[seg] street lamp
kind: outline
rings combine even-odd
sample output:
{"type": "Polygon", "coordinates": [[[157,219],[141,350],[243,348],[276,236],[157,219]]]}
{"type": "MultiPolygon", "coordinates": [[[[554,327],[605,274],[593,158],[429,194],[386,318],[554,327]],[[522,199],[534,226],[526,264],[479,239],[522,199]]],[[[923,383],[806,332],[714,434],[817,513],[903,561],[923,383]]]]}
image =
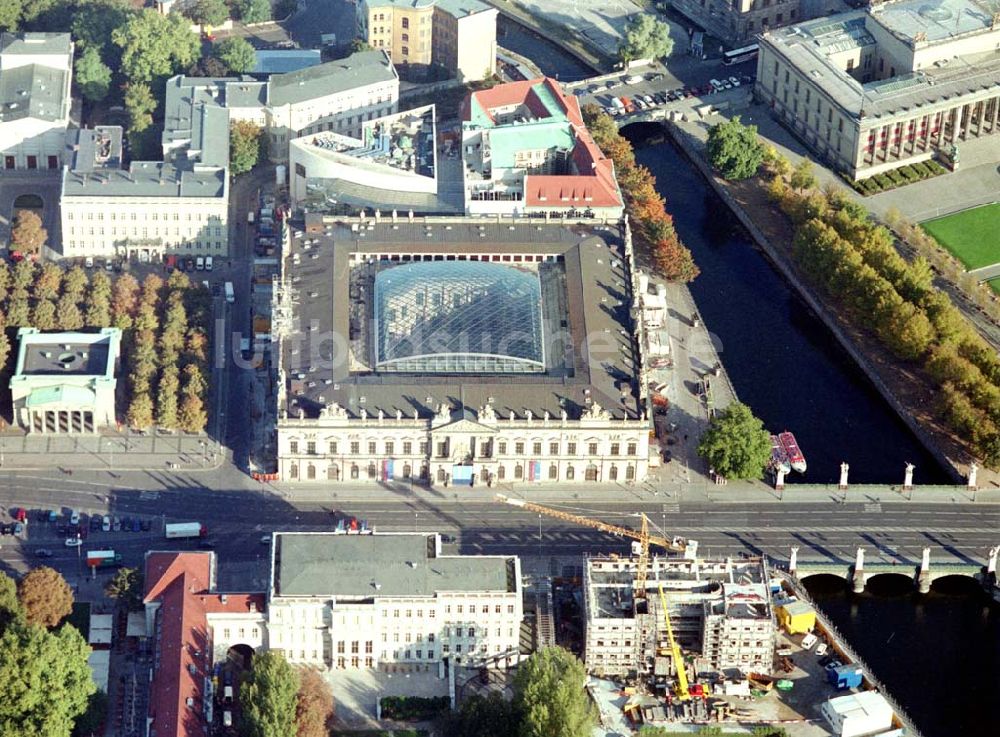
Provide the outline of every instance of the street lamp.
{"type": "Polygon", "coordinates": [[[538,515],[539,530],[538,537],[538,553],[540,557],[542,554],[542,515],[540,512],[538,515]]]}

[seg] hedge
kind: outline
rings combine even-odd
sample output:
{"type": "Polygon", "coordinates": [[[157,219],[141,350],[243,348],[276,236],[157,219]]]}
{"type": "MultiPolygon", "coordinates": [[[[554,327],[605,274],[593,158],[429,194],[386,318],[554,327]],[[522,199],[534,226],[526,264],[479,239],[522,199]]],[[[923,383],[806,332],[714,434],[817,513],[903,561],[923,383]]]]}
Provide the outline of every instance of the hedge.
{"type": "Polygon", "coordinates": [[[932,160],[905,165],[899,168],[858,180],[854,180],[845,174],[844,180],[858,193],[867,196],[892,189],[945,173],[949,170],[932,160]]]}
{"type": "Polygon", "coordinates": [[[425,721],[434,719],[450,708],[450,700],[447,696],[437,697],[412,697],[388,696],[381,699],[382,718],[406,721],[425,721]]]}

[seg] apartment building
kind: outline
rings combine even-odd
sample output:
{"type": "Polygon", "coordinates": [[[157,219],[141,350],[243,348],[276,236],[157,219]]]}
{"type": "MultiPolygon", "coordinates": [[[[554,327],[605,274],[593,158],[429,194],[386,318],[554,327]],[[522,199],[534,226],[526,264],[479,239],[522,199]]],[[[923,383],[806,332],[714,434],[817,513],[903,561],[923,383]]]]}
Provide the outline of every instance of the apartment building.
{"type": "Polygon", "coordinates": [[[433,64],[463,82],[479,81],[491,75],[495,69],[496,49],[496,19],[499,11],[479,0],[360,0],[357,4],[357,27],[359,36],[374,48],[385,50],[396,65],[421,73],[433,64]]]}
{"type": "Polygon", "coordinates": [[[588,672],[602,676],[622,677],[633,671],[642,674],[670,674],[676,667],[664,653],[669,651],[666,622],[659,593],[662,586],[674,638],[684,652],[700,655],[709,669],[718,670],[735,667],[747,672],[769,672],[772,666],[775,628],[767,587],[767,568],[764,559],[691,559],[675,557],[652,557],[648,562],[645,596],[636,596],[638,557],[593,557],[585,560],[583,585],[585,630],[584,659],[588,672]]]}
{"type": "MultiPolygon", "coordinates": [[[[752,43],[756,34],[802,20],[809,4],[800,0],[735,0],[731,2],[718,0],[671,0],[672,7],[712,35],[729,45],[752,43]]],[[[827,0],[829,4],[838,10],[841,4],[827,0]]]]}
{"type": "Polygon", "coordinates": [[[70,121],[72,69],[74,46],[68,33],[15,33],[0,33],[0,154],[3,170],[59,169],[63,163],[66,133],[70,121]]]}
{"type": "Polygon", "coordinates": [[[457,487],[499,483],[639,483],[648,473],[650,422],[638,378],[639,364],[628,294],[610,304],[597,285],[630,283],[631,257],[623,232],[612,226],[570,227],[541,220],[492,222],[453,218],[326,218],[311,215],[303,230],[293,232],[283,265],[284,282],[276,292],[274,314],[280,316],[274,335],[280,355],[277,437],[278,473],[283,482],[404,482],[457,487]]]}
{"type": "Polygon", "coordinates": [[[445,660],[467,666],[506,666],[517,661],[522,605],[520,563],[516,556],[443,555],[437,534],[408,533],[390,534],[281,533],[274,534],[272,546],[272,571],[268,601],[268,648],[282,651],[291,663],[335,669],[376,668],[394,662],[427,670],[445,660]]]}
{"type": "Polygon", "coordinates": [[[555,80],[546,77],[532,80],[507,83],[471,94],[462,105],[462,146],[464,195],[467,215],[516,215],[547,214],[618,219],[625,209],[612,161],[601,152],[584,124],[577,97],[566,94],[555,80]]]}
{"type": "Polygon", "coordinates": [[[766,33],[761,36],[755,96],[769,104],[773,113],[828,164],[858,179],[944,154],[951,159],[964,141],[995,134],[1000,116],[1000,62],[995,51],[1000,42],[998,17],[989,6],[976,0],[944,0],[929,6],[920,0],[896,0],[766,33]]]}

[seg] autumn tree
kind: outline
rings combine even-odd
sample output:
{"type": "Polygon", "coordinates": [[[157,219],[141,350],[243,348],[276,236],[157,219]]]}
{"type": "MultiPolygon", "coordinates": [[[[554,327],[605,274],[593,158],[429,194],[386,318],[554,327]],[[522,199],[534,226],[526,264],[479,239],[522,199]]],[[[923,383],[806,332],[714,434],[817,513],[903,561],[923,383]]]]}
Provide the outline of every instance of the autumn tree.
{"type": "Polygon", "coordinates": [[[60,330],[73,331],[81,329],[84,325],[84,319],[77,302],[71,294],[65,292],[59,299],[56,308],[59,326],[60,330]]]}
{"type": "Polygon", "coordinates": [[[38,299],[33,307],[31,320],[32,326],[42,331],[51,331],[56,330],[58,326],[58,322],[56,314],[56,305],[54,301],[50,299],[38,299]]]}
{"type": "Polygon", "coordinates": [[[202,400],[199,396],[191,394],[185,394],[179,408],[178,415],[178,424],[180,428],[186,432],[193,433],[199,433],[203,431],[207,424],[207,414],[204,408],[204,404],[202,400]]]}
{"type": "Polygon", "coordinates": [[[85,290],[89,284],[89,279],[85,270],[79,266],[75,266],[66,273],[63,283],[63,294],[68,296],[78,303],[83,299],[85,290]]]}
{"type": "Polygon", "coordinates": [[[7,326],[12,327],[25,327],[30,326],[30,305],[28,291],[23,288],[15,288],[11,293],[7,301],[6,322],[7,326]]]}
{"type": "Polygon", "coordinates": [[[15,266],[13,272],[12,285],[14,289],[28,290],[33,284],[36,274],[36,266],[34,262],[28,259],[25,259],[18,262],[15,266]]]}
{"type": "Polygon", "coordinates": [[[85,322],[88,327],[102,328],[112,325],[111,302],[112,290],[111,281],[105,272],[97,272],[94,276],[85,303],[86,314],[85,322]]]}
{"type": "Polygon", "coordinates": [[[137,609],[141,607],[143,587],[143,575],[138,569],[125,567],[117,570],[112,578],[105,587],[105,594],[109,597],[115,599],[124,604],[130,609],[137,609]]]}
{"type": "Polygon", "coordinates": [[[176,428],[178,424],[178,400],[180,393],[180,382],[178,370],[176,364],[168,364],[163,369],[158,388],[156,407],[156,423],[159,427],[168,428],[176,428]]]}
{"type": "Polygon", "coordinates": [[[46,262],[41,268],[34,281],[33,295],[35,299],[42,299],[55,300],[59,295],[60,289],[63,277],[63,269],[55,263],[50,262],[46,262]]]}
{"type": "Polygon", "coordinates": [[[26,254],[36,254],[47,241],[48,234],[39,215],[32,211],[21,209],[15,215],[11,232],[11,242],[13,249],[26,254]]]}
{"type": "Polygon", "coordinates": [[[300,683],[298,692],[295,719],[296,737],[328,737],[334,712],[333,696],[328,682],[315,668],[303,667],[298,670],[300,683]]]}
{"type": "Polygon", "coordinates": [[[133,428],[142,429],[149,428],[153,423],[153,402],[148,392],[138,392],[133,389],[133,396],[126,415],[128,424],[133,428]]]}
{"type": "Polygon", "coordinates": [[[116,280],[113,289],[112,306],[112,313],[114,325],[122,329],[128,329],[132,324],[132,317],[136,308],[139,285],[136,279],[130,274],[124,274],[116,280]]]}
{"type": "Polygon", "coordinates": [[[230,130],[230,170],[233,175],[238,175],[250,171],[258,162],[260,156],[262,135],[262,128],[250,121],[241,120],[232,122],[230,130]]]}
{"type": "Polygon", "coordinates": [[[73,597],[70,587],[60,573],[52,568],[44,566],[30,570],[18,583],[18,598],[24,610],[27,622],[49,628],[54,627],[72,611],[73,597]]]}

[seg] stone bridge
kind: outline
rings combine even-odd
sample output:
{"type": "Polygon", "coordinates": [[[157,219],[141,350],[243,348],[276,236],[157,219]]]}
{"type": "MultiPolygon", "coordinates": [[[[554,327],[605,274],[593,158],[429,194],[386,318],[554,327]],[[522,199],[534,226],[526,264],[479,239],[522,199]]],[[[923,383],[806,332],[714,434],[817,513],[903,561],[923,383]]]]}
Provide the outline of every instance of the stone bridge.
{"type": "Polygon", "coordinates": [[[902,575],[911,578],[920,593],[928,593],[934,580],[950,576],[964,576],[976,580],[996,599],[1000,602],[1000,591],[997,587],[996,570],[997,559],[1000,547],[994,547],[989,551],[988,558],[982,565],[975,562],[953,561],[931,564],[929,547],[924,547],[919,565],[911,561],[889,562],[865,562],[865,548],[858,547],[854,562],[832,560],[818,561],[798,561],[798,547],[792,547],[787,570],[801,580],[811,576],[825,574],[834,575],[849,580],[855,593],[863,592],[868,581],[875,576],[886,574],[902,575]]]}

